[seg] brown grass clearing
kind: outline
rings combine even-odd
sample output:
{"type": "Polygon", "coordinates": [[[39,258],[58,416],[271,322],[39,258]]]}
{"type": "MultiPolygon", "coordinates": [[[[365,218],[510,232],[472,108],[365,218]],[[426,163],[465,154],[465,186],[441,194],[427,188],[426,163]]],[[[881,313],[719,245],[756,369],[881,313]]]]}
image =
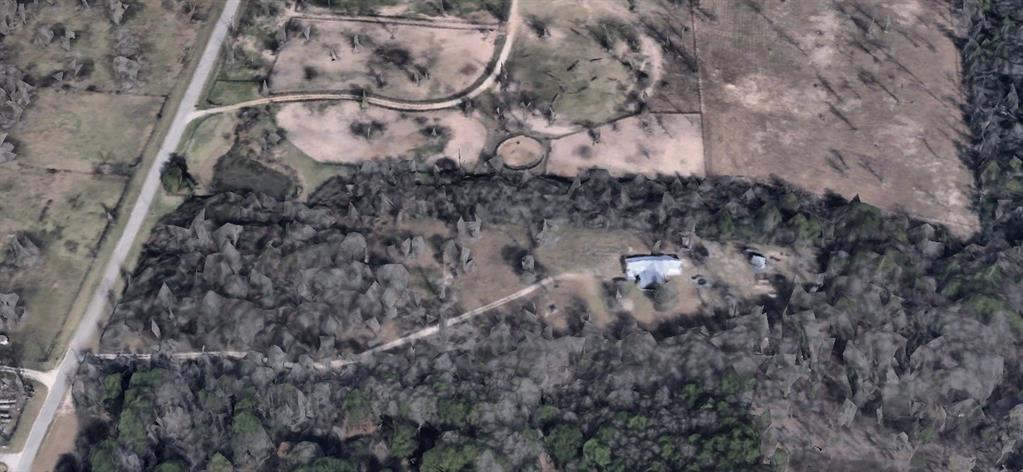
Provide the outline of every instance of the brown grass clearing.
{"type": "Polygon", "coordinates": [[[620,176],[630,174],[700,176],[705,175],[701,122],[699,115],[665,114],[647,114],[628,118],[596,128],[599,138],[597,143],[588,132],[582,132],[552,141],[546,172],[557,175],[572,177],[587,169],[596,168],[607,169],[611,174],[620,176]]]}
{"type": "Polygon", "coordinates": [[[515,292],[531,283],[523,280],[515,269],[519,261],[506,261],[503,252],[506,247],[529,248],[530,242],[528,234],[523,228],[505,226],[501,227],[484,227],[478,240],[465,242],[470,251],[475,265],[474,271],[467,274],[461,274],[454,278],[452,286],[458,296],[459,304],[462,310],[470,310],[487,304],[515,292]]]}
{"type": "Polygon", "coordinates": [[[287,134],[288,140],[300,150],[318,162],[335,163],[354,163],[391,157],[421,157],[433,160],[446,157],[459,162],[467,168],[475,165],[486,141],[488,130],[481,121],[457,111],[406,113],[378,108],[362,108],[355,102],[343,102],[327,105],[294,103],[281,106],[276,118],[278,124],[287,134]],[[358,128],[363,134],[356,134],[358,128]]]}
{"type": "Polygon", "coordinates": [[[341,91],[364,90],[393,99],[426,100],[448,98],[468,89],[484,74],[494,53],[497,32],[401,25],[383,25],[357,22],[296,19],[292,22],[300,27],[309,26],[315,32],[307,41],[301,34],[291,37],[279,54],[271,75],[271,90],[275,93],[290,93],[308,91],[341,91]]]}
{"type": "Polygon", "coordinates": [[[864,201],[888,210],[904,209],[915,217],[944,223],[961,236],[975,231],[978,221],[971,208],[972,173],[959,161],[958,148],[965,133],[960,106],[963,102],[958,67],[958,50],[946,31],[954,30],[949,3],[937,0],[907,0],[896,5],[859,0],[837,3],[805,1],[780,2],[714,0],[702,2],[697,31],[706,114],[704,118],[709,173],[768,179],[775,176],[814,192],[834,191],[847,197],[860,196],[864,201]]]}
{"type": "Polygon", "coordinates": [[[569,273],[588,274],[607,279],[623,275],[621,260],[622,256],[632,254],[644,254],[649,252],[649,244],[632,232],[616,230],[608,231],[576,228],[561,226],[555,234],[553,241],[536,249],[535,254],[537,263],[547,268],[549,275],[555,275],[569,273]]]}
{"type": "Polygon", "coordinates": [[[40,168],[66,170],[91,174],[108,164],[117,173],[128,173],[141,155],[151,134],[164,100],[158,97],[123,95],[83,92],[71,93],[45,88],[37,93],[35,101],[27,111],[22,126],[13,134],[21,144],[17,150],[20,163],[40,168]]]}

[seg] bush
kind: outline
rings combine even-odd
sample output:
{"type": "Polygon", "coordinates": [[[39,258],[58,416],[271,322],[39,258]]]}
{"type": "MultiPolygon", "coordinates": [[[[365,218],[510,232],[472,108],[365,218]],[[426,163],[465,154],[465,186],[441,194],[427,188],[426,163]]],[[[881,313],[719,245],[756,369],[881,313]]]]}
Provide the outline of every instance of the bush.
{"type": "Polygon", "coordinates": [[[432,448],[423,455],[422,462],[420,469],[421,472],[456,472],[460,471],[475,460],[478,454],[477,448],[474,444],[468,443],[463,444],[443,445],[432,448]]]}
{"type": "Polygon", "coordinates": [[[471,407],[466,401],[455,399],[447,399],[443,398],[437,400],[437,410],[441,425],[457,429],[461,429],[466,426],[471,407]]]}
{"type": "Polygon", "coordinates": [[[403,458],[407,458],[412,456],[418,448],[418,432],[416,427],[408,423],[400,422],[395,425],[390,438],[389,445],[390,454],[396,457],[403,458]]]}
{"type": "Polygon", "coordinates": [[[233,464],[224,456],[218,452],[213,455],[206,468],[206,472],[234,472],[233,464]]]}
{"type": "Polygon", "coordinates": [[[579,428],[573,425],[559,425],[553,429],[549,435],[545,438],[545,442],[549,451],[554,459],[560,464],[564,465],[574,460],[578,455],[578,451],[582,442],[583,436],[579,428]]]}
{"type": "Polygon", "coordinates": [[[358,466],[350,461],[329,457],[322,457],[315,460],[310,464],[296,468],[293,472],[358,472],[358,466]]]}
{"type": "Polygon", "coordinates": [[[606,469],[611,463],[611,451],[607,444],[596,438],[592,438],[583,445],[583,457],[586,464],[591,467],[596,467],[600,469],[606,469]]]}

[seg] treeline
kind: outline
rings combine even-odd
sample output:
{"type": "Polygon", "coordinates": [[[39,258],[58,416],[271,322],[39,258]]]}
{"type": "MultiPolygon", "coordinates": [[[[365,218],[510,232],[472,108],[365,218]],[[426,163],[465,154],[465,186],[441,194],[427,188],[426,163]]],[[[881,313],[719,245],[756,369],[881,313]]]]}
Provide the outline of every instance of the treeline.
{"type": "Polygon", "coordinates": [[[1015,246],[1023,242],[1023,154],[1019,153],[1023,145],[1023,123],[1020,95],[1023,91],[1023,65],[1018,61],[1023,55],[1023,4],[1017,0],[968,0],[963,3],[963,21],[967,34],[961,45],[965,87],[969,100],[967,118],[973,141],[965,153],[969,163],[975,168],[979,195],[978,208],[985,228],[984,239],[993,241],[1003,239],[1015,246]]]}
{"type": "Polygon", "coordinates": [[[691,359],[691,348],[679,337],[656,338],[633,325],[622,325],[610,333],[587,325],[570,335],[556,338],[542,319],[521,306],[474,327],[464,325],[394,353],[382,353],[367,363],[333,371],[321,371],[307,358],[296,366],[287,366],[280,351],[262,360],[256,354],[238,362],[209,356],[190,362],[157,357],[151,361],[85,361],[73,394],[86,426],[78,440],[79,450],[92,471],[133,470],[290,470],[301,471],[412,470],[435,471],[482,470],[542,470],[544,463],[562,470],[768,470],[761,464],[755,420],[746,412],[750,384],[724,368],[710,373],[703,364],[714,359],[691,359]]]}
{"type": "Polygon", "coordinates": [[[101,345],[105,351],[122,352],[132,345],[143,345],[147,349],[183,352],[209,350],[268,352],[273,347],[281,350],[294,360],[304,355],[327,360],[366,349],[388,323],[402,332],[439,321],[438,317],[453,312],[450,300],[412,289],[412,275],[406,264],[434,250],[421,236],[399,231],[375,234],[355,216],[254,194],[245,197],[230,193],[204,200],[194,199],[155,229],[144,250],[144,254],[103,335],[101,345]]]}

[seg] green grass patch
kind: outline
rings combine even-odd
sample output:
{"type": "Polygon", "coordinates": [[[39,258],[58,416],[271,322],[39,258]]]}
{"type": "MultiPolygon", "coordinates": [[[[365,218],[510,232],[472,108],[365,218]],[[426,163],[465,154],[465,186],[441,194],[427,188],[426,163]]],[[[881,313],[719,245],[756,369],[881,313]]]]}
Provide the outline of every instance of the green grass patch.
{"type": "Polygon", "coordinates": [[[261,98],[260,91],[262,87],[262,83],[257,80],[250,81],[238,80],[217,80],[212,86],[206,99],[207,105],[216,106],[224,106],[254,100],[261,98]]]}
{"type": "Polygon", "coordinates": [[[126,185],[126,178],[114,176],[96,176],[65,172],[48,172],[32,168],[0,167],[0,188],[6,189],[5,198],[0,199],[0,244],[5,247],[10,237],[19,232],[27,232],[40,249],[43,257],[40,265],[14,272],[0,273],[0,287],[19,293],[25,302],[27,312],[12,340],[22,346],[26,362],[43,362],[55,344],[58,335],[96,254],[100,240],[108,225],[108,209],[115,208],[126,185]]]}

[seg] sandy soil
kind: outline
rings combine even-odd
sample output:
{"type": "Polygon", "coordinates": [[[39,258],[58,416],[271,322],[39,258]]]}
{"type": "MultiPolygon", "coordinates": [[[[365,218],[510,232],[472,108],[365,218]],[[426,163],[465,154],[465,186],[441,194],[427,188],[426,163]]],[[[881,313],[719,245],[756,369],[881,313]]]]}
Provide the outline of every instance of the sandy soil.
{"type": "Polygon", "coordinates": [[[458,111],[407,113],[377,108],[362,109],[355,102],[342,102],[328,105],[316,105],[297,103],[283,105],[276,117],[278,125],[286,131],[288,139],[300,150],[318,162],[341,163],[356,163],[361,161],[391,157],[408,157],[417,156],[434,159],[448,157],[470,168],[478,160],[487,136],[487,130],[481,122],[458,111]],[[370,124],[381,123],[385,128],[372,134],[369,139],[352,131],[353,124],[370,124]],[[448,130],[434,136],[428,131],[432,127],[448,130]]]}
{"type": "Polygon", "coordinates": [[[624,119],[598,128],[600,142],[596,144],[587,132],[579,133],[553,141],[547,167],[548,173],[564,176],[574,176],[588,168],[605,168],[613,175],[635,174],[695,175],[700,176],[705,174],[701,121],[699,115],[657,114],[624,119]]]}
{"type": "Polygon", "coordinates": [[[540,163],[546,153],[543,144],[538,140],[525,136],[515,136],[506,140],[500,144],[497,150],[497,155],[502,158],[504,164],[515,169],[524,169],[534,167],[540,163]]]}
{"type": "Polygon", "coordinates": [[[384,25],[356,22],[295,19],[299,30],[308,24],[314,32],[308,40],[300,34],[294,34],[280,53],[271,75],[271,90],[275,93],[289,93],[307,91],[350,91],[356,89],[367,89],[378,95],[394,99],[427,100],[446,98],[470,88],[485,72],[495,50],[497,32],[401,25],[384,25]],[[385,60],[382,51],[390,51],[391,60],[385,60]]]}
{"type": "Polygon", "coordinates": [[[834,191],[850,198],[858,194],[865,201],[889,210],[904,209],[913,216],[948,224],[961,235],[969,234],[979,223],[970,209],[972,174],[958,159],[957,149],[963,135],[957,50],[946,32],[952,29],[948,2],[941,0],[904,0],[896,6],[864,0],[838,2],[735,0],[703,0],[696,28],[705,101],[708,173],[747,176],[766,180],[774,175],[815,192],[834,191]]]}

